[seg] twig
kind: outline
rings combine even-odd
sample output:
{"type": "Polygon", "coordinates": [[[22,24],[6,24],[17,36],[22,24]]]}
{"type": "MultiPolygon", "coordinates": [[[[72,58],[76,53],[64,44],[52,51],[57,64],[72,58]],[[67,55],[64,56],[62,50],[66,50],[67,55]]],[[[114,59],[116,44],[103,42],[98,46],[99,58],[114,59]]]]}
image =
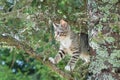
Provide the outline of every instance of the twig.
{"type": "Polygon", "coordinates": [[[44,65],[48,66],[51,70],[55,72],[64,78],[68,80],[73,80],[73,77],[69,74],[64,72],[58,68],[54,65],[49,62],[48,60],[44,61],[43,62],[43,57],[39,56],[41,55],[36,55],[37,53],[27,44],[23,42],[21,42],[17,40],[16,39],[9,36],[4,36],[0,35],[0,42],[5,42],[11,46],[15,46],[16,48],[21,49],[23,50],[31,56],[43,63],[44,65]]]}
{"type": "Polygon", "coordinates": [[[8,17],[8,16],[12,16],[10,15],[14,16],[20,13],[25,9],[29,7],[28,6],[32,3],[33,0],[28,0],[28,2],[27,2],[23,5],[25,6],[17,10],[5,13],[1,13],[0,16],[1,19],[0,20],[1,20],[8,17]]]}

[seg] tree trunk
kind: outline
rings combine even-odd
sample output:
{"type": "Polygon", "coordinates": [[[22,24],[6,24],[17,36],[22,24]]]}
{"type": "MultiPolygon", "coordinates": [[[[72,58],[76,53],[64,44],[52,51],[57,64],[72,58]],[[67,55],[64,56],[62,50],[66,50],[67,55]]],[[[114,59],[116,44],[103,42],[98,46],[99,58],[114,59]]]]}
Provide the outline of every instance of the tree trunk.
{"type": "Polygon", "coordinates": [[[87,80],[120,80],[120,1],[116,0],[88,0],[88,4],[87,6],[89,19],[88,24],[89,31],[88,29],[89,36],[89,40],[91,48],[92,46],[92,51],[91,51],[93,55],[92,56],[91,62],[89,67],[90,73],[87,80]]]}

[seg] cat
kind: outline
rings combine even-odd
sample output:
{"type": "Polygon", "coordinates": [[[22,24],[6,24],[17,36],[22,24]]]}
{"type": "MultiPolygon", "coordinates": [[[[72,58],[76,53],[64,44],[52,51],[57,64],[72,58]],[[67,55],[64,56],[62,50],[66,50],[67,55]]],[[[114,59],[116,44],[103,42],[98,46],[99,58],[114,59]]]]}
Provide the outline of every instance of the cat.
{"type": "Polygon", "coordinates": [[[58,53],[55,57],[56,58],[49,57],[49,61],[53,63],[53,64],[57,64],[58,63],[64,58],[66,54],[68,54],[72,57],[71,58],[68,63],[65,67],[65,70],[70,71],[72,71],[75,67],[76,64],[79,59],[80,58],[84,60],[85,60],[86,63],[89,63],[90,61],[89,48],[88,39],[88,35],[84,33],[80,33],[80,34],[75,33],[71,30],[69,25],[66,21],[62,20],[60,20],[60,24],[56,23],[53,23],[54,30],[55,36],[54,36],[56,40],[60,42],[60,47],[58,53]]]}

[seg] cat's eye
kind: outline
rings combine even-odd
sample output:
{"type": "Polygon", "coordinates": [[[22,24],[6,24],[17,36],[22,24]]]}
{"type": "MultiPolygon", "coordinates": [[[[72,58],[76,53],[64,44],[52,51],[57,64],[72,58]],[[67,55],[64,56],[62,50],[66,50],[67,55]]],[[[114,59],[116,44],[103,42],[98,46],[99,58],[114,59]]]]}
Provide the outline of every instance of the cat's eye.
{"type": "Polygon", "coordinates": [[[59,32],[57,32],[57,35],[59,35],[59,32]]]}
{"type": "Polygon", "coordinates": [[[63,31],[62,33],[61,31],[61,35],[64,35],[63,31]]]}

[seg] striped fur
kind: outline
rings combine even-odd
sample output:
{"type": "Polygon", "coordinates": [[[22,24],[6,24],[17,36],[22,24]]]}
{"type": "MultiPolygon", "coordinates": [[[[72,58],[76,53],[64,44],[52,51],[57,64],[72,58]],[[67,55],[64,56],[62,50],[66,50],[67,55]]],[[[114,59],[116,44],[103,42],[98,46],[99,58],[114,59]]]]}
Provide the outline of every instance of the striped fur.
{"type": "Polygon", "coordinates": [[[81,33],[80,35],[75,33],[70,30],[70,26],[63,20],[62,21],[61,19],[60,24],[53,24],[55,32],[55,39],[60,42],[60,48],[57,55],[56,54],[55,58],[50,57],[49,59],[52,63],[56,64],[60,62],[66,55],[67,54],[68,54],[72,57],[71,58],[68,63],[65,67],[65,69],[70,71],[74,69],[75,65],[79,59],[80,58],[86,61],[87,63],[90,62],[90,56],[88,51],[89,51],[88,39],[88,35],[86,34],[81,33]]]}

